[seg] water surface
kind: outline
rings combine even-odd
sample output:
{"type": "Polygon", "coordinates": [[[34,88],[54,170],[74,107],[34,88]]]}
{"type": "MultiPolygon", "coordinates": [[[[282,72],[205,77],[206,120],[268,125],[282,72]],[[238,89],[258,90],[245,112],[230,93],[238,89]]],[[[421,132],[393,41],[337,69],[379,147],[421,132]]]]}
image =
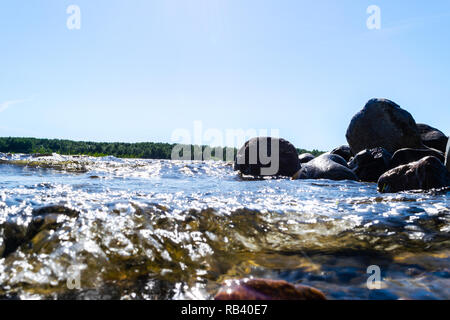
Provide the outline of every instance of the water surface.
{"type": "Polygon", "coordinates": [[[0,297],[30,299],[211,299],[224,280],[249,277],[264,277],[311,285],[322,290],[330,299],[450,299],[450,191],[419,193],[378,194],[376,184],[319,180],[264,180],[254,181],[242,179],[227,162],[193,162],[59,156],[36,158],[30,156],[0,154],[0,248],[4,245],[6,228],[25,231],[32,218],[34,209],[52,205],[60,205],[79,211],[79,216],[62,218],[59,227],[53,230],[43,230],[30,241],[0,260],[0,297]],[[374,291],[367,288],[367,268],[372,265],[380,266],[383,288],[374,291]],[[80,271],[81,289],[69,289],[66,282],[74,277],[73,268],[80,271]]]}

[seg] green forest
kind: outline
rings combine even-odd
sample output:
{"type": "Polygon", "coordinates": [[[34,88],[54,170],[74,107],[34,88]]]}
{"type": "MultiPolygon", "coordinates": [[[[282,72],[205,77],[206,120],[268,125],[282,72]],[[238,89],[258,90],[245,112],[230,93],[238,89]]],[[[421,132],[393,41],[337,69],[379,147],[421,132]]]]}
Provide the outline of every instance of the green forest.
{"type": "MultiPolygon", "coordinates": [[[[172,151],[175,144],[146,142],[140,143],[123,143],[115,142],[111,143],[99,142],[86,142],[66,140],[51,139],[0,137],[0,152],[7,153],[44,154],[58,153],[64,155],[114,156],[120,158],[164,159],[171,159],[172,151]]],[[[316,156],[324,152],[316,150],[310,151],[302,149],[297,149],[299,153],[311,153],[316,156]]],[[[190,146],[193,159],[196,150],[200,150],[200,146],[190,146]]],[[[212,149],[212,159],[224,157],[216,157],[215,149],[212,149]]],[[[233,154],[237,154],[237,149],[232,148],[233,154]]],[[[202,153],[207,147],[208,146],[201,146],[202,153]]]]}

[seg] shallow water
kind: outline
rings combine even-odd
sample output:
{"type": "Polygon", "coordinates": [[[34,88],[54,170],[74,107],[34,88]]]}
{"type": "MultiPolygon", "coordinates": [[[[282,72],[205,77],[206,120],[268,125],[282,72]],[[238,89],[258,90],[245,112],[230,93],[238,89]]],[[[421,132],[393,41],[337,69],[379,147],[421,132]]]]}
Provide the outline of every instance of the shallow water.
{"type": "Polygon", "coordinates": [[[378,194],[375,184],[330,181],[244,180],[233,171],[231,164],[223,162],[194,162],[58,156],[35,158],[30,156],[0,154],[0,252],[5,246],[8,228],[23,232],[31,222],[34,209],[52,205],[61,205],[79,211],[78,217],[62,217],[57,228],[42,231],[0,261],[0,297],[31,299],[211,299],[224,280],[248,277],[264,277],[311,285],[322,290],[330,299],[450,299],[450,191],[419,193],[378,194]],[[382,281],[380,290],[367,289],[367,268],[372,265],[380,266],[382,281]],[[80,289],[69,289],[66,284],[78,276],[74,270],[79,270],[80,289]]]}

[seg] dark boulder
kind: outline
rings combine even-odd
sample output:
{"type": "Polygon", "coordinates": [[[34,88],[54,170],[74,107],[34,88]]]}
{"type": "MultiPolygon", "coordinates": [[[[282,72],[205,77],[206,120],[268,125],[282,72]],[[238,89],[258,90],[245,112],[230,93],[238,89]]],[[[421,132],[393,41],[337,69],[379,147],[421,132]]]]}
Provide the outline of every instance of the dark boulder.
{"type": "Polygon", "coordinates": [[[217,300],[326,300],[325,295],[319,290],[311,287],[298,284],[294,285],[282,280],[256,279],[244,279],[246,280],[230,281],[221,288],[214,299],[217,300]]]}
{"type": "Polygon", "coordinates": [[[299,160],[301,164],[306,163],[314,159],[315,157],[315,156],[309,153],[304,153],[299,155],[299,160]]]}
{"type": "Polygon", "coordinates": [[[347,162],[349,162],[353,155],[353,154],[349,146],[345,145],[335,148],[332,152],[331,150],[331,154],[335,154],[340,156],[344,158],[347,162]]]}
{"type": "Polygon", "coordinates": [[[354,116],[347,130],[346,137],[353,154],[356,154],[363,150],[381,147],[392,153],[403,148],[422,148],[423,146],[417,125],[410,113],[400,107],[392,101],[385,99],[371,99],[361,111],[354,116]]]}
{"type": "Polygon", "coordinates": [[[444,133],[437,129],[425,124],[417,124],[418,129],[421,136],[422,141],[425,146],[438,150],[444,153],[448,140],[448,138],[444,133]]]}
{"type": "Polygon", "coordinates": [[[380,176],[384,173],[390,169],[390,162],[392,155],[388,151],[383,148],[372,148],[374,149],[365,150],[358,153],[352,160],[349,164],[350,169],[356,174],[360,181],[369,182],[377,182],[380,176]]]}
{"type": "Polygon", "coordinates": [[[348,164],[346,160],[343,157],[336,154],[327,154],[329,153],[321,155],[343,166],[348,168],[348,164]]]}
{"type": "Polygon", "coordinates": [[[395,168],[402,165],[408,164],[412,162],[415,162],[428,156],[433,156],[440,160],[443,164],[445,160],[443,153],[437,150],[428,148],[424,149],[414,149],[404,148],[406,149],[401,149],[395,152],[391,160],[391,168],[395,168]]]}
{"type": "Polygon", "coordinates": [[[392,169],[381,176],[378,182],[378,191],[384,193],[392,193],[410,190],[426,190],[450,186],[450,175],[445,167],[440,160],[434,157],[427,157],[418,161],[392,169]]]}
{"type": "Polygon", "coordinates": [[[292,177],[300,168],[300,163],[297,150],[291,143],[284,139],[265,137],[259,137],[248,140],[238,152],[234,164],[234,170],[239,171],[244,175],[249,175],[257,177],[272,176],[283,176],[292,177]]]}
{"type": "Polygon", "coordinates": [[[337,155],[324,154],[307,163],[302,165],[302,168],[294,175],[293,179],[315,179],[344,180],[358,180],[357,176],[348,168],[346,163],[344,159],[337,155]]]}

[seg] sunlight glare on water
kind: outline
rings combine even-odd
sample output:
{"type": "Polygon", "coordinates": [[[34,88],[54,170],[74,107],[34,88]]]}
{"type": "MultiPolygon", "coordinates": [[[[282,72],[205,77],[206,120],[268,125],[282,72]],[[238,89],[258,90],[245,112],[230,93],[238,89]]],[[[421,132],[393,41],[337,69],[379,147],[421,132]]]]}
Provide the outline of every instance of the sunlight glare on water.
{"type": "Polygon", "coordinates": [[[59,156],[34,158],[30,156],[0,154],[0,253],[16,241],[21,244],[0,260],[0,297],[39,298],[195,299],[211,299],[224,280],[252,277],[264,277],[304,283],[319,288],[330,298],[343,299],[414,299],[419,298],[450,299],[449,241],[450,221],[449,192],[378,194],[375,184],[340,181],[243,180],[233,170],[231,164],[223,162],[195,162],[59,156]],[[27,239],[27,231],[34,222],[34,210],[54,204],[77,212],[75,216],[51,215],[45,218],[51,228],[42,228],[27,239]],[[367,268],[371,265],[381,266],[384,284],[382,290],[371,291],[366,288],[367,268]],[[68,269],[75,265],[80,269],[81,290],[67,289],[68,269]]]}

